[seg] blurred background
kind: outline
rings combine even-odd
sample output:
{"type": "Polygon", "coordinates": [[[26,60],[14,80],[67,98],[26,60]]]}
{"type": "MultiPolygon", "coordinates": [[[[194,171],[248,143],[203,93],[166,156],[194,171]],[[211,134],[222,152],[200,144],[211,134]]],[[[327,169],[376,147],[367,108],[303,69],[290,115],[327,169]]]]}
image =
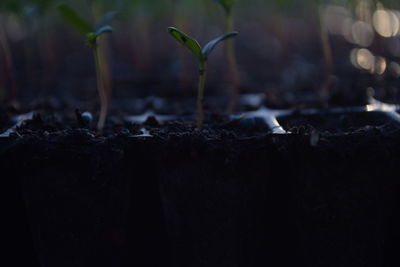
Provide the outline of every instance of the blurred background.
{"type": "MultiPolygon", "coordinates": [[[[172,39],[165,30],[169,26],[175,26],[195,37],[203,44],[225,32],[224,10],[213,0],[72,0],[68,1],[48,0],[0,0],[0,101],[4,103],[15,97],[20,103],[30,103],[44,98],[75,99],[82,101],[97,101],[96,77],[91,49],[84,44],[84,37],[73,30],[61,19],[57,11],[57,4],[67,3],[89,21],[94,22],[109,10],[118,12],[111,24],[115,32],[101,39],[101,48],[108,67],[113,100],[153,96],[177,98],[195,96],[197,88],[197,65],[196,58],[172,39]]],[[[293,103],[305,103],[319,97],[328,69],[324,49],[329,49],[332,57],[329,87],[330,105],[351,105],[362,104],[364,94],[369,87],[374,88],[376,97],[387,102],[400,103],[398,83],[400,75],[400,1],[348,0],[238,0],[235,9],[235,28],[241,33],[235,41],[242,93],[260,93],[266,96],[267,102],[271,107],[280,108],[293,106],[293,103]],[[321,32],[326,32],[330,48],[322,46],[321,32]]],[[[224,46],[220,46],[210,58],[207,95],[228,95],[230,79],[224,46]]]]}

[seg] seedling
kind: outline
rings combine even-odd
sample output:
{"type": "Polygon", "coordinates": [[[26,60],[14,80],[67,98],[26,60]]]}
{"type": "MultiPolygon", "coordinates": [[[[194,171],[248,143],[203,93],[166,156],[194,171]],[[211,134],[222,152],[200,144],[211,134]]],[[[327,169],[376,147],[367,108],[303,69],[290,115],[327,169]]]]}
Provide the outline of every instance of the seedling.
{"type": "Polygon", "coordinates": [[[106,24],[111,20],[115,13],[111,12],[104,15],[96,25],[97,26],[92,26],[68,5],[62,4],[58,8],[60,14],[67,23],[78,32],[82,34],[86,37],[86,44],[92,49],[94,57],[96,72],[97,82],[97,86],[99,94],[101,108],[100,109],[100,114],[99,119],[97,127],[100,132],[104,127],[106,119],[108,109],[109,101],[109,96],[106,82],[104,76],[102,63],[100,59],[100,55],[98,45],[98,38],[106,33],[111,33],[113,30],[111,26],[106,24]]]}
{"type": "MultiPolygon", "coordinates": [[[[227,55],[229,67],[232,78],[232,89],[231,96],[229,104],[229,111],[232,111],[236,105],[237,99],[239,95],[239,88],[240,86],[239,75],[236,58],[234,40],[232,39],[228,39],[226,48],[227,50],[227,55]]],[[[226,32],[232,32],[235,26],[234,19],[234,15],[233,8],[237,0],[213,0],[220,4],[223,8],[225,12],[226,28],[226,32]]]]}
{"type": "Polygon", "coordinates": [[[204,117],[203,103],[204,97],[205,86],[207,73],[207,64],[208,58],[211,53],[218,44],[223,41],[231,38],[236,36],[239,32],[230,32],[219,37],[213,40],[206,44],[202,49],[198,42],[198,41],[179,30],[174,27],[169,27],[168,32],[181,44],[188,49],[197,57],[199,64],[199,82],[198,86],[197,107],[197,128],[202,128],[204,117]]]}
{"type": "MultiPolygon", "coordinates": [[[[6,77],[2,77],[1,81],[5,83],[0,85],[5,87],[0,88],[0,90],[4,89],[8,86],[7,81],[9,81],[10,91],[10,96],[9,98],[11,105],[17,106],[17,83],[14,58],[13,58],[9,41],[9,37],[8,37],[5,29],[1,21],[0,30],[0,55],[2,55],[1,61],[5,62],[4,63],[6,73],[6,77]]],[[[2,98],[2,94],[6,92],[0,92],[0,98],[2,98]]]]}
{"type": "Polygon", "coordinates": [[[332,52],[331,45],[329,39],[329,35],[327,31],[324,19],[320,10],[322,0],[314,0],[316,7],[316,11],[318,18],[319,29],[321,44],[322,49],[323,53],[325,69],[323,83],[320,90],[320,95],[323,101],[325,101],[329,94],[329,89],[331,85],[332,80],[333,66],[332,52]]]}
{"type": "Polygon", "coordinates": [[[33,60],[38,49],[42,49],[42,47],[35,48],[37,42],[36,38],[41,32],[39,28],[40,26],[40,19],[43,18],[54,2],[56,0],[0,0],[0,54],[4,58],[0,58],[0,62],[4,65],[6,77],[2,78],[0,83],[4,82],[10,89],[10,93],[8,97],[8,101],[11,106],[17,109],[20,108],[17,97],[18,92],[17,71],[15,64],[15,60],[11,52],[12,48],[10,46],[10,38],[13,35],[7,26],[6,20],[11,14],[12,20],[17,20],[24,30],[24,41],[25,43],[23,56],[26,63],[25,66],[26,75],[28,79],[37,82],[38,76],[32,74],[33,64],[33,60]]]}

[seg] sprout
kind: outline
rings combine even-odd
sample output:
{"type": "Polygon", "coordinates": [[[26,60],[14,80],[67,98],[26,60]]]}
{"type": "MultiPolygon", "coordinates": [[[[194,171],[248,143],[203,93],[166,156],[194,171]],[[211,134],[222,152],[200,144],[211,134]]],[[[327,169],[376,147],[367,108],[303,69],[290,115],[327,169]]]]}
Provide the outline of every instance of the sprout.
{"type": "Polygon", "coordinates": [[[86,37],[86,44],[92,49],[94,57],[96,70],[97,84],[100,100],[100,106],[101,104],[99,120],[97,126],[98,130],[101,132],[105,124],[108,109],[109,101],[108,90],[107,90],[103,75],[102,68],[98,46],[98,38],[105,33],[111,33],[113,30],[111,26],[107,25],[110,20],[112,19],[116,12],[110,12],[104,15],[96,25],[94,26],[91,25],[69,6],[62,3],[58,8],[60,14],[67,23],[78,32],[82,34],[86,37]]]}
{"type": "Polygon", "coordinates": [[[168,32],[180,43],[185,47],[191,51],[197,58],[199,63],[199,83],[198,87],[197,108],[197,126],[199,129],[203,126],[204,116],[203,103],[207,70],[207,61],[209,56],[216,46],[221,42],[228,39],[236,36],[239,32],[230,32],[219,37],[213,40],[208,43],[202,48],[196,40],[179,30],[174,27],[169,27],[168,32]]]}
{"type": "MultiPolygon", "coordinates": [[[[35,16],[41,16],[50,8],[54,1],[55,0],[31,0],[27,1],[15,0],[0,0],[0,54],[1,55],[0,61],[5,68],[9,82],[10,92],[9,101],[10,105],[16,109],[19,109],[19,105],[17,101],[17,97],[18,89],[16,73],[15,60],[12,54],[10,45],[9,34],[7,30],[7,22],[2,20],[3,18],[2,14],[8,15],[12,14],[13,17],[20,19],[20,22],[26,23],[26,29],[33,32],[35,23],[32,23],[35,16]]],[[[31,46],[27,47],[25,56],[29,58],[34,52],[31,46]]],[[[31,67],[31,60],[27,60],[28,67],[31,67]]],[[[3,17],[7,18],[7,15],[3,17]]]]}
{"type": "Polygon", "coordinates": [[[333,66],[333,61],[332,50],[329,38],[329,35],[327,31],[324,18],[320,9],[322,4],[321,1],[323,0],[314,0],[316,11],[318,18],[319,33],[323,55],[325,68],[324,73],[324,79],[320,89],[320,95],[323,101],[326,101],[329,96],[329,90],[332,82],[333,66]]]}
{"type": "MultiPolygon", "coordinates": [[[[234,39],[227,40],[226,50],[227,48],[227,56],[229,67],[230,72],[232,80],[232,88],[231,97],[229,103],[229,111],[232,112],[236,105],[237,100],[239,93],[240,82],[239,79],[239,75],[235,53],[234,39]]],[[[233,8],[236,3],[236,0],[213,0],[220,4],[223,8],[225,12],[226,26],[226,32],[232,32],[235,26],[233,12],[233,8]]]]}

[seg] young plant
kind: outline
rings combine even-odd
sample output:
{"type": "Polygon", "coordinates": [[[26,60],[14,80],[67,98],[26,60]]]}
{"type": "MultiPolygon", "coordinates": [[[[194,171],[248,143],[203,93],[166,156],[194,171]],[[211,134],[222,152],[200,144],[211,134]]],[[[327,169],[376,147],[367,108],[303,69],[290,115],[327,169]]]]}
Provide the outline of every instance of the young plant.
{"type": "Polygon", "coordinates": [[[325,70],[324,73],[324,79],[320,89],[320,96],[322,101],[326,101],[329,96],[329,91],[332,81],[333,70],[333,66],[332,51],[329,36],[321,10],[320,11],[322,4],[322,0],[314,0],[316,12],[318,18],[319,34],[321,43],[321,47],[323,52],[325,70]]]}
{"type": "MultiPolygon", "coordinates": [[[[10,91],[9,102],[12,106],[16,107],[18,106],[17,101],[17,86],[16,71],[14,59],[11,52],[11,46],[10,48],[9,38],[3,25],[4,25],[1,20],[0,29],[0,61],[4,62],[5,72],[5,77],[1,77],[0,92],[0,102],[2,99],[4,95],[5,97],[6,92],[1,91],[9,86],[10,86],[10,91]]],[[[2,18],[0,15],[0,21],[2,18]]]]}
{"type": "MultiPolygon", "coordinates": [[[[231,39],[227,41],[227,47],[226,45],[227,53],[227,57],[230,71],[232,80],[232,90],[230,99],[229,104],[229,111],[232,112],[236,105],[237,99],[239,95],[240,83],[236,57],[235,52],[235,48],[234,41],[235,40],[231,39]]],[[[234,19],[233,8],[237,0],[213,0],[220,4],[223,8],[225,12],[226,28],[226,32],[232,32],[235,26],[234,19]]]]}
{"type": "Polygon", "coordinates": [[[106,120],[109,103],[109,91],[107,87],[107,83],[105,81],[102,63],[98,45],[98,38],[102,35],[106,33],[111,33],[113,30],[111,26],[107,25],[110,20],[111,20],[115,13],[111,12],[104,15],[96,25],[95,27],[91,25],[69,6],[62,3],[58,8],[60,14],[66,22],[68,22],[72,28],[86,37],[86,44],[92,49],[94,57],[96,72],[97,82],[97,86],[99,94],[100,102],[100,114],[97,126],[98,130],[102,131],[106,120]]]}
{"type": "Polygon", "coordinates": [[[26,78],[34,83],[38,83],[38,75],[32,75],[32,69],[37,67],[33,65],[35,57],[42,48],[41,45],[36,49],[37,37],[41,31],[40,29],[41,25],[40,21],[51,7],[55,0],[0,0],[0,54],[3,58],[0,59],[4,66],[6,77],[1,79],[10,89],[10,93],[8,97],[9,104],[16,109],[20,108],[17,97],[18,90],[17,73],[15,64],[15,60],[11,52],[10,39],[11,33],[6,30],[6,22],[8,17],[12,17],[12,20],[16,20],[23,29],[24,33],[24,44],[23,55],[25,63],[26,78]]]}
{"type": "Polygon", "coordinates": [[[169,27],[168,32],[181,44],[188,49],[197,57],[199,64],[199,82],[198,86],[197,107],[197,128],[202,128],[204,117],[203,103],[204,97],[205,85],[207,73],[207,63],[209,55],[218,44],[223,41],[231,38],[236,36],[239,32],[230,32],[219,37],[213,40],[208,43],[202,48],[196,40],[183,32],[174,27],[169,27]]]}

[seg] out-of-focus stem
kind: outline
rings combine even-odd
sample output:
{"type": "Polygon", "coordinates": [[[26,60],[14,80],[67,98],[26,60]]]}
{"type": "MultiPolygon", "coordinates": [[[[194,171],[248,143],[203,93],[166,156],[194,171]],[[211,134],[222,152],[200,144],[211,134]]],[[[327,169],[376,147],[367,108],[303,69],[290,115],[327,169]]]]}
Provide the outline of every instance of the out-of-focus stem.
{"type": "Polygon", "coordinates": [[[199,68],[199,82],[198,86],[197,107],[197,128],[200,129],[202,128],[204,119],[204,113],[203,104],[204,100],[205,86],[207,74],[207,62],[205,61],[200,63],[199,68]]]}
{"type": "Polygon", "coordinates": [[[325,67],[323,84],[321,85],[320,94],[321,97],[323,101],[326,101],[329,96],[329,91],[332,79],[333,69],[332,51],[329,39],[329,35],[327,31],[324,19],[320,10],[317,10],[318,14],[319,27],[320,33],[321,44],[324,58],[324,63],[325,67]]]}
{"type": "Polygon", "coordinates": [[[0,46],[4,53],[4,57],[6,69],[6,71],[9,77],[7,78],[9,79],[11,84],[10,86],[11,88],[10,95],[9,99],[12,104],[16,103],[17,93],[17,85],[16,81],[15,68],[13,59],[7,36],[5,30],[2,25],[1,27],[0,25],[0,46]]]}
{"type": "Polygon", "coordinates": [[[108,95],[106,87],[106,84],[103,78],[102,68],[101,67],[100,55],[99,50],[97,44],[96,45],[92,47],[95,60],[96,72],[97,82],[97,86],[99,94],[100,100],[100,113],[99,120],[97,125],[98,131],[102,131],[104,127],[106,119],[108,108],[108,95]]]}
{"type": "MultiPolygon", "coordinates": [[[[239,94],[240,84],[238,68],[237,63],[235,52],[235,46],[234,39],[231,38],[227,40],[227,57],[229,66],[229,70],[232,81],[230,99],[228,109],[229,112],[232,113],[236,106],[239,94]]],[[[232,9],[226,11],[226,32],[230,32],[234,31],[234,17],[232,9]]]]}

